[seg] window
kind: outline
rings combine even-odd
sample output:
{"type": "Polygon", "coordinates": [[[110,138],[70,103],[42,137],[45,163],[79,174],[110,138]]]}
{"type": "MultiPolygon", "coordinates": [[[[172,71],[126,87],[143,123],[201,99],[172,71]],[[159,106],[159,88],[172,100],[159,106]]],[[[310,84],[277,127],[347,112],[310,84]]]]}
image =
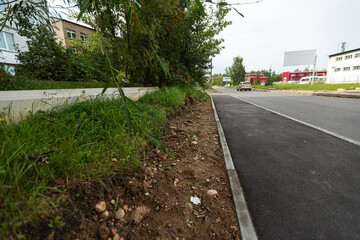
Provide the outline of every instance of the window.
{"type": "Polygon", "coordinates": [[[343,71],[349,71],[350,69],[350,67],[345,67],[344,66],[343,71]]]}
{"type": "Polygon", "coordinates": [[[359,58],[360,57],[360,53],[356,53],[358,54],[355,54],[355,58],[359,58]]]}
{"type": "Polygon", "coordinates": [[[359,66],[355,66],[354,65],[353,70],[360,70],[360,65],[359,66]]]}
{"type": "Polygon", "coordinates": [[[4,49],[14,51],[16,50],[15,45],[14,37],[13,34],[6,32],[0,32],[0,49],[4,49]]]}
{"type": "Polygon", "coordinates": [[[3,0],[0,0],[0,12],[5,12],[6,10],[6,6],[3,0]]]}
{"type": "Polygon", "coordinates": [[[336,61],[341,61],[342,59],[342,57],[338,57],[337,56],[336,61]]]}
{"type": "Polygon", "coordinates": [[[66,31],[67,33],[67,37],[71,39],[77,38],[76,37],[76,32],[72,30],[67,29],[66,31]]]}
{"type": "Polygon", "coordinates": [[[349,56],[345,56],[345,60],[350,59],[352,59],[352,55],[347,55],[349,56]]]}
{"type": "Polygon", "coordinates": [[[333,70],[335,71],[333,72],[338,72],[342,69],[339,68],[337,68],[333,70]]]}
{"type": "Polygon", "coordinates": [[[86,43],[86,34],[82,33],[80,33],[80,37],[84,43],[85,41],[86,43]]]}

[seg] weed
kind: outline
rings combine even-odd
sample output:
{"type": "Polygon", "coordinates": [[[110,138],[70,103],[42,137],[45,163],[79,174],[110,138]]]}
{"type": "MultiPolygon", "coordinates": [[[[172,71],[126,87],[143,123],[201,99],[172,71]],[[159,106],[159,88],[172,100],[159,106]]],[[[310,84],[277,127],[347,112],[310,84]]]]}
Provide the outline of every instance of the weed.
{"type": "Polygon", "coordinates": [[[49,221],[51,222],[47,225],[51,228],[60,228],[66,225],[65,224],[62,220],[61,222],[61,218],[60,216],[56,216],[55,219],[49,221]]]}

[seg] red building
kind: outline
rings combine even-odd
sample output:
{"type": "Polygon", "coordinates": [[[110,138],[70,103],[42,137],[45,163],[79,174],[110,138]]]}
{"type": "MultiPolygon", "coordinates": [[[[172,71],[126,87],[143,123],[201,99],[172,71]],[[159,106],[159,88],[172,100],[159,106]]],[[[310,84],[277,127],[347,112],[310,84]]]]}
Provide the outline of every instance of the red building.
{"type": "MultiPolygon", "coordinates": [[[[312,76],[313,72],[314,71],[304,71],[302,72],[283,72],[282,77],[282,82],[295,81],[299,81],[302,77],[311,76],[312,76]]],[[[328,71],[317,71],[316,73],[315,71],[315,76],[326,76],[327,72],[328,71]]]]}
{"type": "Polygon", "coordinates": [[[259,80],[259,84],[264,85],[265,85],[265,84],[268,80],[269,79],[262,74],[246,74],[245,78],[245,82],[251,82],[252,84],[256,84],[256,81],[259,80]]]}

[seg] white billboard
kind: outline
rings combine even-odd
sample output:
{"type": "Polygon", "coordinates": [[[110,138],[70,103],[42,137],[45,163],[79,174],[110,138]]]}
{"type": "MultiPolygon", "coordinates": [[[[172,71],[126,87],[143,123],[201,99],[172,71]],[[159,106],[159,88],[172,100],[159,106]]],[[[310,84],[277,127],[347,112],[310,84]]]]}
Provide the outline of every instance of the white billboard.
{"type": "Polygon", "coordinates": [[[229,77],[223,77],[223,81],[226,82],[231,82],[231,78],[229,77]]]}
{"type": "Polygon", "coordinates": [[[306,65],[310,65],[314,64],[316,49],[312,49],[314,50],[293,51],[288,51],[284,53],[284,65],[282,66],[293,66],[306,65]]]}

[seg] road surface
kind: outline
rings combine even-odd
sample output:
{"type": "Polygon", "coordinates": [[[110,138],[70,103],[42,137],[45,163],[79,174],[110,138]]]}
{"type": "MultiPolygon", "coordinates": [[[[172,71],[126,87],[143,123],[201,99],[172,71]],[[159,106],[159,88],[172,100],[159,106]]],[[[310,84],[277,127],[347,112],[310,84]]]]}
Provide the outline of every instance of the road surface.
{"type": "Polygon", "coordinates": [[[236,89],[216,88],[217,91],[229,94],[237,98],[245,100],[280,113],[333,132],[340,135],[360,142],[360,99],[337,98],[329,97],[306,96],[286,94],[281,93],[261,92],[252,91],[250,92],[237,92],[236,89]]]}
{"type": "MultiPolygon", "coordinates": [[[[267,93],[239,92],[234,91],[229,94],[213,95],[214,101],[229,147],[234,163],[244,190],[249,210],[253,220],[259,239],[360,239],[360,147],[318,130],[255,106],[241,100],[245,99],[267,107],[272,107],[278,111],[296,116],[297,111],[291,107],[298,105],[302,114],[297,115],[303,119],[312,119],[305,114],[312,114],[319,115],[319,105],[327,117],[332,112],[343,112],[339,105],[345,106],[343,99],[335,99],[319,97],[293,96],[267,93]],[[311,102],[308,108],[303,106],[303,102],[311,102]],[[283,103],[284,107],[273,105],[278,102],[283,103]],[[326,101],[332,101],[329,106],[326,101]],[[333,105],[335,109],[328,109],[333,105]]],[[[352,119],[351,114],[343,117],[356,127],[356,119],[352,119]]],[[[336,120],[332,117],[331,129],[335,131],[336,127],[336,120]]],[[[349,127],[343,126],[344,130],[349,131],[349,127]]]]}

